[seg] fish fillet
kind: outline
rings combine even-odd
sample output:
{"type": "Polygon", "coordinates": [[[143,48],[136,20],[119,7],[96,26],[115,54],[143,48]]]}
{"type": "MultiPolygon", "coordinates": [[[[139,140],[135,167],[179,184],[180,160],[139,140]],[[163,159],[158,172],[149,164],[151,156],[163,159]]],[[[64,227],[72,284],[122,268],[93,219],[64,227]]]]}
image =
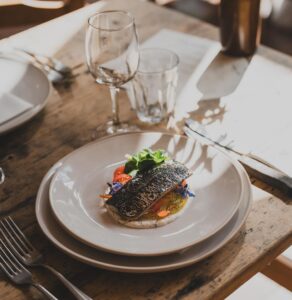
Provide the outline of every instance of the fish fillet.
{"type": "Polygon", "coordinates": [[[137,174],[133,179],[128,182],[109,199],[106,202],[106,206],[109,206],[125,220],[134,220],[138,218],[142,215],[153,205],[167,193],[176,187],[181,182],[192,174],[190,170],[182,164],[178,162],[170,160],[158,166],[146,171],[137,174]]]}

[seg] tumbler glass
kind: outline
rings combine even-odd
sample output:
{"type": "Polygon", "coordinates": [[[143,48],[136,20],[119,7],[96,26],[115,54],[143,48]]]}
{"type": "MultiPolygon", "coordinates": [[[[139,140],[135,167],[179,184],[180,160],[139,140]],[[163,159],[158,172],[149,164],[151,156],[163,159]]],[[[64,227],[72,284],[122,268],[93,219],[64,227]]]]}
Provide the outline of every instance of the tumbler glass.
{"type": "Polygon", "coordinates": [[[152,124],[158,123],[165,119],[174,109],[175,103],[175,94],[178,78],[178,69],[179,59],[177,55],[171,51],[165,49],[153,48],[147,48],[140,50],[140,60],[137,73],[131,83],[132,87],[132,103],[133,103],[140,121],[152,124]]]}

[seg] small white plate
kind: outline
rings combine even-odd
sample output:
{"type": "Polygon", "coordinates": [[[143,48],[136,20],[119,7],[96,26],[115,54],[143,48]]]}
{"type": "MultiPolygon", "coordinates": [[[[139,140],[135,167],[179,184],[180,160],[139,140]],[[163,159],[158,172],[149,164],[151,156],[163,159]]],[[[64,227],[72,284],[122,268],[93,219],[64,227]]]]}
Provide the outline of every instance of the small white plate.
{"type": "Polygon", "coordinates": [[[182,136],[150,132],[127,134],[106,138],[87,145],[73,152],[66,158],[54,177],[50,189],[50,201],[53,212],[62,226],[76,238],[93,247],[110,252],[119,254],[141,256],[150,256],[163,255],[179,251],[202,241],[220,230],[232,217],[238,208],[242,197],[242,182],[237,163],[228,156],[213,148],[201,145],[200,143],[182,136]],[[189,199],[190,203],[186,211],[175,221],[165,226],[149,229],[139,229],[129,228],[119,224],[110,217],[104,208],[99,205],[100,201],[98,195],[104,193],[106,186],[106,182],[111,182],[113,171],[124,159],[125,154],[135,153],[145,148],[164,149],[175,159],[181,162],[195,172],[188,180],[190,187],[196,192],[196,197],[189,199]]]}
{"type": "Polygon", "coordinates": [[[180,268],[193,264],[209,256],[221,248],[235,236],[244,224],[250,210],[252,197],[250,181],[245,171],[240,166],[240,171],[243,178],[243,184],[244,192],[242,200],[238,210],[229,222],[219,231],[211,237],[195,246],[189,248],[181,253],[155,257],[133,257],[116,255],[98,250],[87,246],[75,239],[60,227],[58,222],[55,219],[50,207],[49,200],[49,188],[51,180],[57,170],[62,164],[62,160],[50,169],[43,179],[38,191],[36,201],[36,214],[37,220],[43,232],[53,244],[70,256],[80,261],[93,266],[114,271],[123,272],[139,273],[162,272],[180,268]]]}
{"type": "MultiPolygon", "coordinates": [[[[31,119],[43,109],[46,104],[52,89],[51,85],[45,73],[25,60],[14,55],[0,54],[0,76],[1,80],[0,89],[0,95],[9,94],[11,98],[16,98],[21,99],[27,102],[32,107],[22,113],[18,114],[1,124],[0,125],[0,134],[5,133],[17,127],[31,119]]],[[[1,102],[0,104],[0,111],[1,109],[1,102]]]]}

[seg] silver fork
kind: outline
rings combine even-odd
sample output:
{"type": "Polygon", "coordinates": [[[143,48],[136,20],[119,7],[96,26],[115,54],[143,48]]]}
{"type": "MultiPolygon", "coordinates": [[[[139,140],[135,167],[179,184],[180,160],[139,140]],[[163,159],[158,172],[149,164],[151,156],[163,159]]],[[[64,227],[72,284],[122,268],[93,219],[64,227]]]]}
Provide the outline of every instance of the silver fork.
{"type": "Polygon", "coordinates": [[[7,276],[13,282],[18,285],[29,285],[33,286],[44,294],[48,299],[53,300],[59,300],[54,296],[44,287],[40,284],[33,281],[32,279],[32,275],[16,258],[5,244],[1,238],[0,241],[0,267],[7,276]]]}
{"type": "Polygon", "coordinates": [[[17,47],[13,47],[14,50],[24,53],[29,56],[33,59],[38,63],[49,67],[49,68],[54,70],[59,73],[65,76],[71,76],[72,74],[72,68],[64,64],[60,61],[54,58],[49,57],[41,54],[36,54],[28,50],[21,48],[17,47]]]}
{"type": "Polygon", "coordinates": [[[56,276],[71,292],[78,300],[93,300],[80,290],[67,279],[60,273],[50,266],[43,263],[43,257],[41,253],[36,249],[32,245],[23,233],[10,216],[1,220],[0,232],[4,238],[7,243],[9,247],[17,257],[24,265],[33,267],[34,266],[42,267],[48,270],[56,276]]]}

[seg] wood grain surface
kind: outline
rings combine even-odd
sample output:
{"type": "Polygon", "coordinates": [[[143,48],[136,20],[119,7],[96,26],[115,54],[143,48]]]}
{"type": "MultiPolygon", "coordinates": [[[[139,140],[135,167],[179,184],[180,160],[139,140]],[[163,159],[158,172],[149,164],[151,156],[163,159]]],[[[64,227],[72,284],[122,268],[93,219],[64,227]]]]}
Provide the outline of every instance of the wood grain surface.
{"type": "MultiPolygon", "coordinates": [[[[251,181],[268,192],[264,192],[254,187],[254,200],[252,210],[243,228],[232,241],[211,257],[190,267],[161,274],[147,274],[133,275],[116,273],[90,267],[71,259],[55,248],[41,232],[36,222],[34,209],[35,197],[41,180],[50,167],[65,155],[77,148],[91,141],[92,131],[110,115],[110,105],[108,88],[94,84],[92,77],[87,73],[84,65],[74,71],[78,75],[74,84],[69,88],[61,88],[55,89],[47,106],[42,113],[23,126],[0,137],[0,164],[7,176],[5,184],[0,187],[0,217],[12,215],[32,240],[35,246],[43,252],[48,263],[55,267],[93,298],[102,300],[159,299],[222,299],[270,262],[292,243],[292,211],[291,200],[283,197],[271,188],[253,180],[251,181]],[[268,194],[273,193],[279,197],[268,194]]],[[[133,13],[136,19],[140,41],[144,40],[162,28],[167,28],[217,40],[217,30],[211,26],[181,14],[159,7],[147,2],[134,0],[116,0],[97,3],[82,10],[49,22],[12,37],[9,41],[14,44],[55,56],[74,67],[84,61],[84,26],[87,16],[98,10],[114,9],[118,8],[128,10],[133,13]]],[[[0,300],[43,299],[43,296],[31,288],[14,286],[1,275],[0,300]]],[[[42,270],[33,269],[34,276],[51,290],[60,299],[74,299],[54,277],[42,270]]],[[[292,58],[262,47],[258,51],[270,59],[292,67],[292,58]]],[[[121,94],[121,111],[122,119],[129,119],[136,123],[135,114],[131,111],[126,96],[121,94]]],[[[163,125],[152,130],[163,130],[163,125]]]]}

